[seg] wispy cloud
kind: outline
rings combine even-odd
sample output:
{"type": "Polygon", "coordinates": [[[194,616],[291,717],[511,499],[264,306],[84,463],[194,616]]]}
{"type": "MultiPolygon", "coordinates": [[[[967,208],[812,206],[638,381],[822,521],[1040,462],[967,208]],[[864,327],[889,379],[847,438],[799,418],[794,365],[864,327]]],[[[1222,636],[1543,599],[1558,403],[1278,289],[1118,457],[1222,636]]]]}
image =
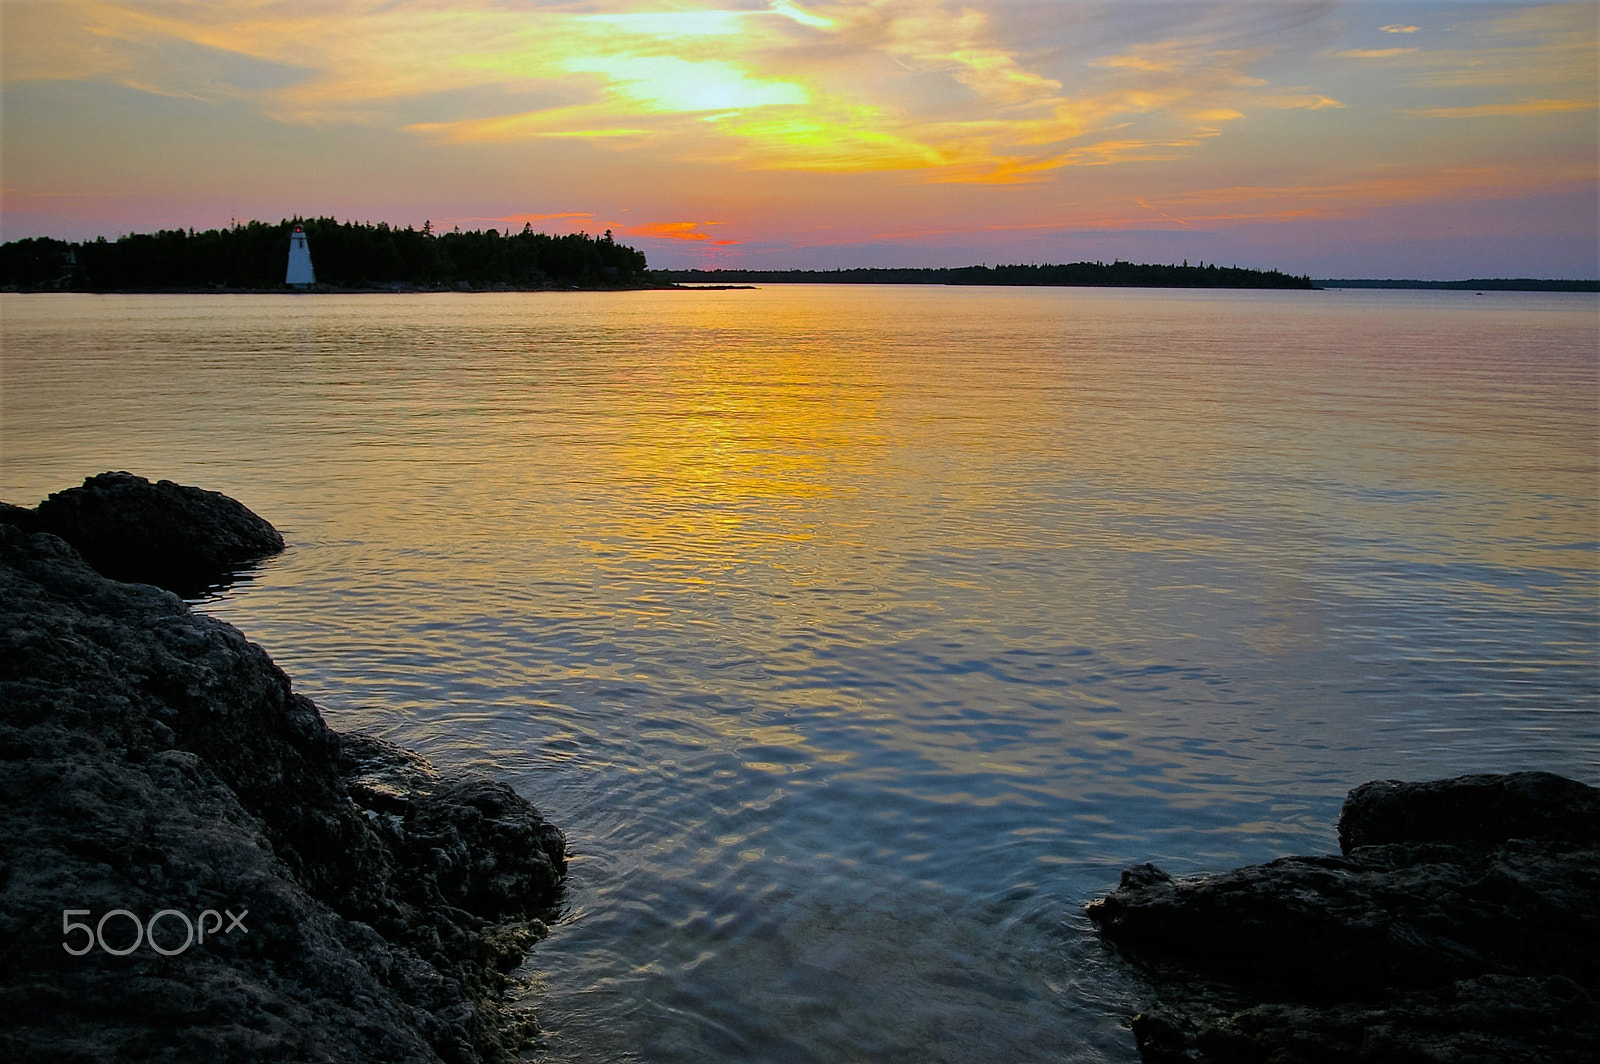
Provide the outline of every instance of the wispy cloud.
{"type": "Polygon", "coordinates": [[[1268,43],[1233,46],[1224,32],[1128,44],[1064,68],[1043,43],[1006,33],[990,12],[957,0],[863,0],[854,4],[774,2],[765,8],[686,2],[666,10],[640,9],[626,0],[597,0],[580,8],[466,0],[451,4],[392,2],[204,4],[180,0],[57,0],[36,39],[52,43],[7,65],[6,77],[105,80],[144,91],[250,101],[276,120],[321,125],[354,123],[393,128],[457,144],[568,138],[648,148],[664,157],[757,169],[845,172],[907,171],[941,182],[1028,183],[1060,167],[1151,160],[1150,144],[1178,151],[1261,109],[1338,106],[1326,95],[1277,92],[1251,70],[1273,52],[1268,43]],[[160,61],[161,50],[178,44],[285,71],[277,82],[247,86],[185,72],[160,61]],[[486,111],[486,89],[506,100],[537,96],[536,106],[486,111]],[[419,116],[452,105],[458,114],[419,116]]]}
{"type": "Polygon", "coordinates": [[[1340,58],[1367,59],[1382,59],[1395,58],[1417,54],[1420,50],[1415,47],[1392,47],[1377,49],[1353,49],[1336,52],[1335,55],[1340,58]]]}
{"type": "Polygon", "coordinates": [[[1445,195],[1474,200],[1503,198],[1556,187],[1579,188],[1593,179],[1593,172],[1580,157],[1553,161],[1547,173],[1533,173],[1515,162],[1465,166],[1417,166],[1329,181],[1273,185],[1244,185],[1193,190],[1168,196],[1161,202],[1194,223],[1223,224],[1271,220],[1356,217],[1383,207],[1430,201],[1445,195]]]}
{"type": "Polygon", "coordinates": [[[1497,14],[1461,26],[1455,35],[1458,42],[1451,47],[1425,51],[1411,76],[1412,85],[1443,90],[1508,87],[1562,97],[1594,96],[1600,76],[1600,42],[1594,4],[1585,2],[1540,5],[1497,14]]]}
{"type": "Polygon", "coordinates": [[[1496,117],[1524,117],[1574,111],[1593,110],[1600,106],[1595,100],[1565,100],[1539,99],[1504,103],[1418,109],[1409,109],[1403,113],[1424,117],[1462,119],[1496,117]]]}

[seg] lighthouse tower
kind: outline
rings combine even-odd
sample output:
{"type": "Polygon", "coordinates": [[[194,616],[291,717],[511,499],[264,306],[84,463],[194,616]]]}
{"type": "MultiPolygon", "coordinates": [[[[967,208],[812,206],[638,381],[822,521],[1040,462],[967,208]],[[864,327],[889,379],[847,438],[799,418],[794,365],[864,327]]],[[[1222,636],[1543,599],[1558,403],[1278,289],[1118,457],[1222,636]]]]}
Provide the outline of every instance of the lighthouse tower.
{"type": "Polygon", "coordinates": [[[296,225],[292,231],[285,284],[304,287],[315,283],[315,277],[307,243],[307,239],[302,226],[296,225]]]}

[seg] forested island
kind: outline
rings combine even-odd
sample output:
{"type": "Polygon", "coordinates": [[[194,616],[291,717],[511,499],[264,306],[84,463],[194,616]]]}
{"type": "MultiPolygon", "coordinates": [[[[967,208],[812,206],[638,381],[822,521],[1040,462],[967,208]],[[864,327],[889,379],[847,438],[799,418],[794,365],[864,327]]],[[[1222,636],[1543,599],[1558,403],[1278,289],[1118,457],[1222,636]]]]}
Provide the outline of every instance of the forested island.
{"type": "Polygon", "coordinates": [[[271,223],[253,221],[211,231],[169,230],[75,243],[48,238],[25,239],[0,245],[0,286],[25,290],[128,291],[278,290],[284,287],[290,233],[299,225],[306,233],[319,286],[346,289],[472,287],[544,288],[549,287],[623,288],[654,285],[643,252],[613,240],[609,229],[599,238],[580,233],[552,237],[525,225],[521,232],[486,230],[436,232],[429,223],[421,228],[297,218],[271,223]]]}
{"type": "Polygon", "coordinates": [[[1081,262],[1068,264],[973,266],[954,268],[870,268],[827,270],[658,270],[656,276],[677,283],[749,284],[754,283],[898,284],[1198,288],[1309,289],[1315,287],[1310,277],[1212,264],[1144,265],[1117,260],[1111,263],[1081,262]]]}

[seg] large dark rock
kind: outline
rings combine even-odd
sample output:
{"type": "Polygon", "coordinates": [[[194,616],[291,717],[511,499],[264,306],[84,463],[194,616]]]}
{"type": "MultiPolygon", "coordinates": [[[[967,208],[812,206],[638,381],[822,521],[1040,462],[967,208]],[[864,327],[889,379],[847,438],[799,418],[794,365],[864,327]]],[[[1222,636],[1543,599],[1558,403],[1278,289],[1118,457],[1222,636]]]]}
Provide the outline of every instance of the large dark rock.
{"type": "Polygon", "coordinates": [[[1374,782],[1352,791],[1341,817],[1342,856],[1288,858],[1215,875],[1177,880],[1149,864],[1128,870],[1116,890],[1088,907],[1104,936],[1150,974],[1155,1004],[1134,1019],[1134,1035],[1146,1060],[1270,1060],[1277,1062],[1340,1060],[1539,1061],[1600,1059],[1600,857],[1595,816],[1600,790],[1546,772],[1416,783],[1374,782]]]}
{"type": "MultiPolygon", "coordinates": [[[[336,735],[261,650],[226,623],[190,611],[177,596],[147,585],[114,582],[95,572],[61,539],[0,524],[0,1059],[24,1061],[497,1061],[513,1059],[530,1026],[506,1010],[507,975],[541,933],[564,871],[564,841],[522,797],[500,783],[442,778],[423,760],[376,739],[336,735]],[[145,921],[166,909],[195,920],[203,911],[247,913],[241,930],[218,932],[168,957],[143,944],[126,955],[72,954],[88,933],[63,931],[63,920],[91,924],[119,908],[145,921]]],[[[104,926],[105,943],[119,950],[135,941],[131,918],[115,915],[104,926]]],[[[160,945],[174,951],[185,941],[182,918],[168,914],[160,923],[160,945]]]]}
{"type": "Polygon", "coordinates": [[[219,493],[164,480],[154,483],[127,472],[108,472],[86,479],[82,486],[51,494],[32,511],[7,504],[0,508],[0,520],[30,531],[49,531],[70,543],[94,569],[114,579],[154,584],[190,597],[228,582],[235,573],[284,549],[284,540],[272,525],[232,498],[219,493]]]}
{"type": "Polygon", "coordinates": [[[33,510],[5,502],[0,502],[0,524],[8,524],[29,532],[41,530],[37,513],[33,510]]]}
{"type": "Polygon", "coordinates": [[[1339,832],[1341,850],[1347,854],[1357,847],[1382,844],[1439,842],[1466,845],[1497,845],[1508,839],[1553,839],[1600,844],[1600,790],[1549,772],[1521,772],[1504,775],[1481,774],[1428,782],[1372,781],[1351,791],[1340,813],[1339,832]]]}

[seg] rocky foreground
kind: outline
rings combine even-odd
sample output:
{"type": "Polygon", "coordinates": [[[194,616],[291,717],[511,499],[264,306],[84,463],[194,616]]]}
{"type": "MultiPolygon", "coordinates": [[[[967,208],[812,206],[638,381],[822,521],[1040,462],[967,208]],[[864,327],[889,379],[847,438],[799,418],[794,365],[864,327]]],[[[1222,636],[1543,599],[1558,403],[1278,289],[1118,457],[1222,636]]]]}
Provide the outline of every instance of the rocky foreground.
{"type": "Polygon", "coordinates": [[[1155,1002],[1132,1021],[1144,1061],[1309,1062],[1360,1061],[1495,1064],[1600,1061],[1600,790],[1550,773],[1526,772],[1419,783],[1372,782],[1351,791],[1340,816],[1340,856],[1292,857],[1216,875],[1177,880],[1149,864],[1126,871],[1118,889],[1088,907],[1106,939],[1147,971],[1155,1002]]]}
{"type": "Polygon", "coordinates": [[[11,1061],[170,1061],[467,1062],[512,1060],[534,1028],[507,1007],[508,975],[545,929],[539,919],[556,902],[566,861],[563,836],[508,786],[487,779],[441,777],[421,758],[375,738],[334,733],[261,649],[228,624],[191,611],[177,595],[149,584],[118,582],[91,567],[60,531],[108,569],[189,588],[226,578],[217,571],[282,549],[276,532],[232,499],[109,473],[32,510],[0,505],[0,1059],[11,1061]]]}

